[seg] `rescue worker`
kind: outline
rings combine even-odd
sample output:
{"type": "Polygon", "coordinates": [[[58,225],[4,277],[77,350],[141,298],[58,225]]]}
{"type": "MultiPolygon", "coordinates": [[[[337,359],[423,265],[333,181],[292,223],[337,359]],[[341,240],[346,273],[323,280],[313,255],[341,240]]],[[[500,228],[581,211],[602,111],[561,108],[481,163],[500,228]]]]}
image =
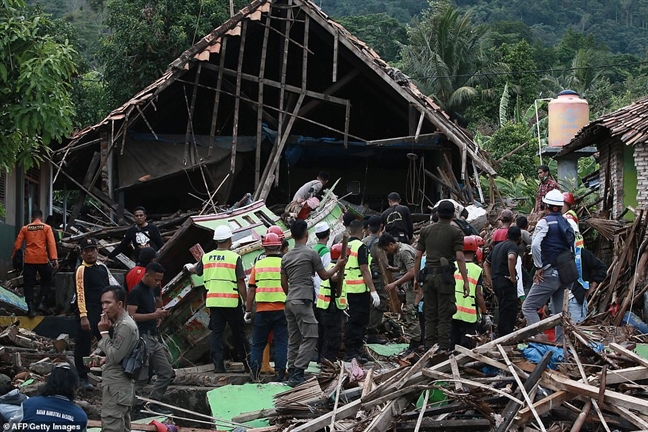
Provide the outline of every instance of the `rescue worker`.
{"type": "Polygon", "coordinates": [[[415,277],[416,270],[415,263],[416,250],[408,244],[399,242],[389,234],[385,233],[380,238],[378,244],[383,251],[393,256],[394,265],[400,273],[400,277],[390,284],[385,285],[385,291],[392,291],[401,288],[405,291],[405,303],[402,308],[402,317],[405,323],[405,336],[409,342],[408,352],[416,351],[421,344],[421,329],[417,314],[418,305],[416,302],[416,294],[412,283],[415,277]]]}
{"type": "Polygon", "coordinates": [[[284,311],[286,296],[281,284],[281,254],[280,250],[282,242],[277,234],[269,232],[262,238],[262,246],[264,247],[265,257],[255,263],[251,270],[248,285],[245,320],[248,324],[254,321],[253,328],[250,362],[251,373],[254,380],[259,379],[264,351],[269,344],[269,337],[272,332],[275,348],[275,368],[277,381],[283,381],[285,377],[287,354],[288,334],[286,318],[284,311]],[[256,313],[253,320],[252,315],[252,307],[256,300],[256,313]]]}
{"type": "Polygon", "coordinates": [[[36,316],[34,289],[37,273],[40,277],[40,286],[39,299],[36,303],[39,311],[46,312],[46,306],[51,286],[52,274],[52,266],[58,270],[58,261],[57,248],[52,229],[49,225],[42,222],[43,214],[42,210],[34,209],[31,215],[31,223],[22,227],[15,241],[12,257],[22,248],[24,242],[26,247],[24,252],[23,263],[24,294],[28,309],[27,313],[30,318],[36,316]]]}
{"type": "Polygon", "coordinates": [[[100,320],[102,307],[101,302],[101,295],[103,291],[110,283],[108,268],[103,264],[97,262],[98,252],[96,238],[86,238],[80,241],[82,262],[75,272],[75,309],[77,317],[77,332],[75,340],[74,353],[75,366],[79,375],[81,388],[90,389],[94,387],[88,380],[89,368],[83,364],[83,358],[90,355],[93,335],[98,341],[101,337],[98,328],[98,324],[100,320]]]}
{"type": "MultiPolygon", "coordinates": [[[[322,349],[320,355],[320,361],[328,360],[333,363],[336,363],[342,342],[342,336],[344,312],[347,308],[347,296],[342,284],[339,283],[339,272],[332,277],[322,282],[318,296],[316,306],[320,311],[321,321],[323,329],[323,338],[322,349]]],[[[342,244],[339,243],[332,246],[330,251],[331,255],[331,262],[328,267],[329,269],[334,268],[342,253],[342,244]]],[[[348,257],[350,252],[348,249],[347,255],[348,257]]]]}
{"type": "Polygon", "coordinates": [[[409,243],[413,237],[413,224],[409,208],[400,204],[401,198],[397,192],[391,192],[388,196],[389,207],[382,213],[381,217],[385,231],[401,242],[409,243]]]}
{"type": "Polygon", "coordinates": [[[290,373],[289,379],[287,384],[293,387],[305,382],[304,373],[315,353],[318,335],[318,324],[313,311],[313,277],[316,272],[322,280],[327,280],[346,264],[346,260],[339,260],[333,268],[325,270],[317,253],[306,245],[308,238],[308,224],[302,220],[295,220],[291,226],[291,233],[296,246],[283,256],[281,263],[281,284],[284,291],[287,295],[286,299],[285,312],[288,328],[288,369],[290,373]]]}
{"type": "Polygon", "coordinates": [[[349,210],[347,210],[342,216],[342,223],[345,228],[345,230],[341,232],[340,232],[334,237],[333,244],[341,243],[343,239],[344,235],[344,234],[348,232],[348,227],[351,222],[357,219],[354,213],[349,210]]]}
{"type": "Polygon", "coordinates": [[[416,248],[415,268],[419,268],[424,253],[426,253],[425,281],[423,287],[424,295],[425,335],[424,341],[426,350],[437,344],[442,351],[449,353],[451,349],[451,342],[450,337],[452,318],[456,312],[455,295],[454,261],[456,261],[464,283],[464,297],[469,295],[469,284],[463,251],[463,232],[451,224],[455,210],[454,205],[447,201],[441,201],[438,206],[438,213],[439,221],[422,228],[416,248]]]}
{"type": "Polygon", "coordinates": [[[479,247],[478,236],[471,235],[469,236],[464,236],[464,253],[469,285],[469,295],[464,298],[464,284],[461,273],[457,270],[454,274],[455,284],[455,299],[457,312],[452,316],[451,339],[451,343],[453,350],[455,345],[460,345],[466,348],[473,349],[473,339],[466,335],[474,335],[477,333],[478,321],[478,306],[481,313],[482,322],[486,328],[492,326],[492,319],[487,313],[487,309],[482,292],[482,269],[476,262],[476,254],[479,247]]]}
{"type": "Polygon", "coordinates": [[[128,291],[130,292],[143,278],[145,274],[147,265],[156,260],[157,252],[152,248],[148,247],[141,250],[139,256],[138,261],[136,266],[129,270],[125,277],[125,283],[128,291]]]}
{"type": "Polygon", "coordinates": [[[225,373],[224,354],[222,338],[226,323],[230,326],[239,361],[243,362],[245,368],[249,369],[248,358],[249,346],[245,331],[244,313],[242,305],[246,300],[245,272],[243,268],[241,257],[236,253],[230,250],[232,243],[232,232],[228,226],[222,225],[215,228],[213,238],[217,244],[217,248],[208,253],[204,254],[201,261],[195,265],[186,264],[185,268],[191,273],[202,275],[207,293],[206,298],[206,305],[210,310],[210,322],[209,327],[212,331],[210,343],[210,350],[211,358],[214,364],[214,373],[225,373]]]}
{"type": "Polygon", "coordinates": [[[383,228],[381,216],[372,216],[368,222],[369,235],[361,240],[368,247],[371,259],[369,268],[371,272],[372,280],[380,299],[380,304],[377,306],[371,305],[370,310],[369,323],[367,326],[367,343],[385,343],[388,341],[380,336],[380,332],[382,325],[384,312],[388,311],[388,295],[385,289],[379,263],[381,258],[387,265],[387,260],[382,249],[379,246],[378,242],[383,228]]]}
{"type": "MultiPolygon", "coordinates": [[[[147,265],[143,279],[128,293],[128,301],[127,310],[138,326],[139,335],[146,341],[149,362],[147,367],[151,373],[145,374],[146,378],[154,374],[158,375],[149,398],[155,400],[161,401],[166,390],[175,377],[175,372],[169,361],[165,347],[158,339],[158,321],[168,316],[169,310],[157,306],[162,303],[160,286],[165,270],[161,264],[154,262],[147,265]]],[[[157,404],[150,404],[149,408],[153,411],[160,414],[173,414],[173,412],[157,404]]],[[[137,390],[141,390],[148,381],[146,380],[136,382],[137,390]]]]}
{"type": "MultiPolygon", "coordinates": [[[[331,262],[331,258],[330,251],[327,245],[330,235],[330,228],[326,222],[319,222],[314,229],[317,242],[313,248],[319,255],[324,268],[328,269],[331,262]]],[[[315,362],[319,360],[322,350],[322,345],[324,340],[323,335],[323,330],[322,319],[320,315],[320,309],[316,308],[314,302],[314,311],[318,324],[318,333],[317,354],[314,358],[315,362]]],[[[316,302],[322,281],[316,273],[314,276],[314,298],[316,302]]]]}
{"type": "Polygon", "coordinates": [[[587,294],[589,289],[594,289],[607,277],[607,266],[601,261],[589,250],[583,248],[581,251],[581,266],[579,274],[579,280],[574,283],[570,292],[568,307],[571,318],[575,323],[580,323],[586,318],[588,311],[587,294]]]}
{"type": "MultiPolygon", "coordinates": [[[[573,247],[575,239],[574,231],[561,213],[564,202],[563,194],[559,190],[554,189],[549,191],[543,199],[545,206],[545,216],[539,220],[535,228],[532,243],[532,254],[536,270],[533,278],[534,282],[522,306],[522,310],[528,325],[536,324],[540,319],[537,311],[546,304],[547,300],[551,299],[552,314],[562,313],[564,289],[570,289],[572,284],[564,284],[560,279],[557,264],[559,255],[573,247]]],[[[555,334],[556,341],[561,342],[563,335],[562,326],[557,326],[555,334]]]]}
{"type": "Polygon", "coordinates": [[[515,327],[518,311],[518,284],[520,277],[517,266],[519,259],[519,245],[521,241],[521,231],[519,227],[515,226],[510,226],[507,232],[507,240],[499,243],[495,246],[485,262],[484,267],[485,273],[488,279],[492,281],[492,286],[498,300],[499,312],[497,335],[502,336],[512,333],[515,327]]]}
{"type": "Polygon", "coordinates": [[[292,201],[297,203],[301,203],[305,201],[309,198],[317,195],[321,193],[323,189],[326,185],[330,177],[329,173],[325,171],[321,171],[318,175],[316,179],[308,182],[301,186],[297,191],[294,196],[292,201]]]}
{"type": "Polygon", "coordinates": [[[130,431],[130,416],[134,398],[134,387],[133,380],[127,376],[121,364],[122,360],[131,354],[139,339],[139,333],[135,322],[125,309],[126,299],[126,292],[120,285],[112,285],[105,288],[101,296],[101,302],[103,313],[98,326],[101,336],[98,346],[105,354],[105,363],[102,374],[101,431],[106,432],[117,432],[130,431]],[[113,330],[111,338],[109,330],[113,330]]]}
{"type": "Polygon", "coordinates": [[[354,220],[349,226],[350,239],[348,244],[351,251],[345,269],[343,288],[346,292],[349,308],[349,318],[345,326],[345,352],[344,361],[350,361],[354,358],[360,362],[365,362],[369,360],[363,353],[364,333],[366,327],[369,322],[369,318],[371,303],[375,307],[380,306],[380,298],[375,289],[369,266],[370,260],[369,251],[366,245],[362,243],[361,238],[364,226],[362,221],[354,220]]]}

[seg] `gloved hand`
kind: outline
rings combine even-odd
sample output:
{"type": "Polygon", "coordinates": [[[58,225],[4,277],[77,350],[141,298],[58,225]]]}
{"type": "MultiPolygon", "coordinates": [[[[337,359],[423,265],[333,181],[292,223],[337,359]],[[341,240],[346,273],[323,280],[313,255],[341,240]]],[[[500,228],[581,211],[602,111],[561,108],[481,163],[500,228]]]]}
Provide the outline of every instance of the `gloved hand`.
{"type": "Polygon", "coordinates": [[[186,271],[191,273],[194,267],[194,264],[188,263],[187,262],[184,266],[184,268],[186,271]]]}
{"type": "Polygon", "coordinates": [[[252,312],[245,312],[244,317],[244,321],[248,324],[250,324],[252,321],[252,312]]]}
{"type": "Polygon", "coordinates": [[[377,292],[376,291],[372,291],[371,294],[371,296],[373,304],[374,307],[378,307],[380,305],[381,301],[379,296],[377,292]]]}
{"type": "Polygon", "coordinates": [[[482,315],[482,323],[484,327],[492,327],[493,325],[493,319],[491,315],[482,315]]]}

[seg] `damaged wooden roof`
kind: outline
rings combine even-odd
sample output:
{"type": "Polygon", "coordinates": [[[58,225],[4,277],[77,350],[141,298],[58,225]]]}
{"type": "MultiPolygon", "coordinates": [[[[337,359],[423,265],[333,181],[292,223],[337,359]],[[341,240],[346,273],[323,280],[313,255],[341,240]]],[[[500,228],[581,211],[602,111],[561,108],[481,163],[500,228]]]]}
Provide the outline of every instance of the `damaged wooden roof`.
{"type": "MultiPolygon", "coordinates": [[[[59,155],[76,146],[97,142],[98,130],[110,131],[114,141],[120,136],[124,137],[125,128],[136,119],[143,118],[147,109],[160,109],[159,105],[155,106],[156,98],[166,89],[202,63],[208,64],[212,54],[220,54],[224,41],[228,36],[241,37],[247,23],[260,22],[263,27],[269,26],[263,23],[264,16],[268,16],[273,8],[280,9],[294,8],[304,13],[318,28],[318,33],[323,29],[333,40],[333,83],[339,83],[338,87],[331,86],[321,93],[304,90],[305,96],[340,104],[342,99],[332,95],[343,86],[345,79],[351,80],[358,72],[337,78],[336,64],[338,53],[344,47],[373,71],[378,77],[376,81],[383,92],[396,92],[414,111],[415,118],[413,124],[417,136],[435,131],[421,125],[429,123],[460,150],[462,158],[462,167],[466,166],[468,156],[482,172],[492,175],[496,172],[482,156],[478,147],[463,129],[453,123],[445,112],[428,97],[420,92],[407,76],[397,69],[391,67],[373,50],[348,32],[345,28],[331,20],[322,10],[309,0],[254,0],[230,19],[207,35],[173,61],[167,71],[158,79],[111,113],[98,124],[86,128],[73,135],[69,144],[57,151],[59,155]]],[[[375,138],[353,135],[345,130],[345,142],[349,137],[357,141],[363,141],[370,144],[376,142],[375,138]]],[[[288,39],[312,55],[316,52],[292,40],[290,35],[288,39]]],[[[414,134],[410,125],[410,133],[385,136],[380,138],[394,138],[414,134]]],[[[243,80],[264,80],[244,72],[243,80]]],[[[308,31],[304,36],[303,45],[308,45],[308,31]]],[[[347,109],[347,124],[349,115],[350,105],[347,109]]],[[[346,128],[330,129],[338,132],[346,128]]],[[[272,82],[266,79],[266,88],[272,82]]],[[[211,64],[211,68],[215,70],[219,67],[211,64]]],[[[287,91],[292,87],[286,84],[287,91]]]]}
{"type": "Polygon", "coordinates": [[[634,146],[638,144],[645,144],[648,140],[648,98],[643,98],[630,105],[624,107],[611,113],[605,115],[583,127],[573,139],[555,156],[562,156],[585,147],[598,144],[610,139],[619,140],[630,146],[634,146]]]}

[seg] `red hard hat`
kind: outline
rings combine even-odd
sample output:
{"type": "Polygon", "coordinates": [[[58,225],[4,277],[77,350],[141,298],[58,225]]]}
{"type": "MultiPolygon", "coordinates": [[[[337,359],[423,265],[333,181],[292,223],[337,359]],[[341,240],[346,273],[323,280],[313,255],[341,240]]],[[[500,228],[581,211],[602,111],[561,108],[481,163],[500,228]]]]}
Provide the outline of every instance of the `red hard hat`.
{"type": "Polygon", "coordinates": [[[483,259],[483,250],[480,248],[478,248],[476,252],[477,262],[477,264],[481,264],[483,259]]]}
{"type": "MultiPolygon", "coordinates": [[[[338,243],[334,245],[330,248],[331,258],[336,260],[340,258],[342,251],[342,243],[338,243]]],[[[350,250],[351,249],[347,248],[347,257],[350,253],[350,250]]]]}
{"type": "Polygon", "coordinates": [[[564,192],[563,194],[564,202],[570,205],[574,205],[574,197],[572,193],[568,192],[564,192]]]}
{"type": "Polygon", "coordinates": [[[470,235],[472,236],[465,236],[464,239],[464,252],[475,252],[479,249],[478,248],[477,242],[474,235],[470,235]]]}
{"type": "Polygon", "coordinates": [[[474,237],[477,245],[479,247],[481,247],[485,245],[485,243],[482,237],[477,235],[473,235],[472,237],[474,237]]]}
{"type": "Polygon", "coordinates": [[[269,233],[273,233],[277,235],[281,240],[285,238],[285,235],[283,231],[280,226],[275,225],[268,227],[266,235],[269,233]]]}
{"type": "Polygon", "coordinates": [[[262,242],[262,246],[265,247],[281,246],[282,245],[282,241],[281,240],[277,234],[272,232],[269,232],[263,237],[262,242]]]}

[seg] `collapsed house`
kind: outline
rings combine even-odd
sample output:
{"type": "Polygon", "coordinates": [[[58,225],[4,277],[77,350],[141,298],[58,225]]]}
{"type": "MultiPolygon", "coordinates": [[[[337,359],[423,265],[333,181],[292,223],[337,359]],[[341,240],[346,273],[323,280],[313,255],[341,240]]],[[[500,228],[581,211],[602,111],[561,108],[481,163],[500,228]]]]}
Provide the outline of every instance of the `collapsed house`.
{"type": "Polygon", "coordinates": [[[420,205],[422,210],[443,196],[443,186],[474,188],[478,174],[495,175],[474,141],[429,98],[422,94],[402,72],[389,66],[371,49],[329,18],[309,0],[256,0],[179,56],[161,77],[110,114],[104,120],[77,133],[66,145],[55,151],[51,160],[56,174],[56,189],[78,189],[82,192],[70,218],[76,219],[84,196],[91,196],[121,216],[124,210],[142,204],[152,213],[172,213],[178,209],[199,208],[211,197],[220,203],[236,202],[247,193],[269,203],[287,203],[301,184],[314,178],[319,170],[329,171],[333,180],[362,182],[362,192],[355,202],[381,210],[390,191],[399,190],[410,205],[420,205]],[[457,184],[445,185],[436,168],[441,167],[457,184]]]}
{"type": "Polygon", "coordinates": [[[556,156],[559,157],[570,154],[589,146],[595,146],[599,153],[600,175],[600,196],[602,200],[601,208],[613,218],[617,218],[629,208],[633,210],[648,207],[648,123],[644,119],[648,110],[648,98],[644,98],[632,104],[594,120],[584,127],[556,156]]]}

